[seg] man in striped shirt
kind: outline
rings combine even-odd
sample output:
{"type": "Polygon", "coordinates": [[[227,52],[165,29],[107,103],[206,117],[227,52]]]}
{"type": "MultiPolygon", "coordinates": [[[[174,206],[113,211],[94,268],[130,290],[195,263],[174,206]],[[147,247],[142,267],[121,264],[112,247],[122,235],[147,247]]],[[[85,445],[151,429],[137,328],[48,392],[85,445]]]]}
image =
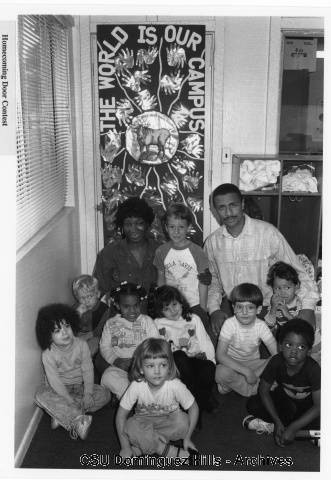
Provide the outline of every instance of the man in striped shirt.
{"type": "Polygon", "coordinates": [[[269,306],[272,290],[266,283],[268,269],[277,261],[282,261],[293,266],[298,273],[300,282],[300,287],[298,294],[302,302],[302,309],[299,313],[300,318],[305,319],[315,327],[315,320],[314,309],[319,297],[316,283],[310,279],[303,266],[299,261],[292,249],[278,229],[268,222],[251,218],[243,212],[243,200],[240,190],[233,184],[226,183],[217,187],[212,194],[212,200],[215,214],[221,226],[207,238],[204,247],[208,257],[212,281],[208,291],[208,310],[211,317],[211,324],[214,335],[218,336],[221,326],[229,315],[224,310],[224,304],[235,286],[245,282],[249,282],[259,286],[263,295],[263,306],[269,306]]]}

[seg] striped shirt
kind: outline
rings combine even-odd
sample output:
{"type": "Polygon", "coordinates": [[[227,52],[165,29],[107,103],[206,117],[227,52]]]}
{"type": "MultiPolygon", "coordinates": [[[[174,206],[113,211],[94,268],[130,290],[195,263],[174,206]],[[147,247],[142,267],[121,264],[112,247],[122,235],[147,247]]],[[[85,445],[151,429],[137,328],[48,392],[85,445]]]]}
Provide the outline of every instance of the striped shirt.
{"type": "Polygon", "coordinates": [[[245,214],[245,223],[242,231],[237,237],[233,237],[227,230],[224,225],[220,227],[208,237],[205,243],[205,248],[209,261],[209,268],[212,275],[212,281],[208,291],[208,309],[210,314],[220,308],[222,300],[222,295],[226,294],[228,298],[234,286],[247,282],[258,285],[262,291],[264,305],[269,305],[273,290],[266,283],[268,269],[277,261],[282,261],[293,266],[299,274],[300,286],[298,294],[302,302],[302,309],[314,309],[319,297],[316,282],[310,279],[303,266],[282,234],[271,223],[251,218],[245,214]]]}
{"type": "Polygon", "coordinates": [[[262,341],[267,347],[271,344],[275,344],[275,340],[270,330],[264,321],[257,318],[254,322],[248,325],[242,325],[234,316],[227,319],[222,326],[219,337],[219,342],[225,341],[229,344],[228,348],[227,355],[235,360],[242,361],[260,359],[259,346],[262,341]]]}

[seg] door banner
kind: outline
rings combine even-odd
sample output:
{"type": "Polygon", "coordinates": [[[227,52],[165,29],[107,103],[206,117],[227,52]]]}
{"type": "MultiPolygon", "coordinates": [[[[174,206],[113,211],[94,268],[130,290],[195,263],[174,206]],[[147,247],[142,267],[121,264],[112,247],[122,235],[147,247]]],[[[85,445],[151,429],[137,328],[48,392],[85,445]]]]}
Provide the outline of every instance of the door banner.
{"type": "Polygon", "coordinates": [[[195,220],[190,233],[193,241],[202,244],[203,213],[203,196],[205,112],[205,25],[108,25],[97,26],[98,98],[102,187],[102,206],[104,217],[104,230],[105,244],[119,236],[114,227],[114,214],[119,203],[132,196],[143,197],[154,209],[156,216],[151,232],[156,239],[164,238],[160,220],[169,202],[180,202],[190,207],[195,220]]]}

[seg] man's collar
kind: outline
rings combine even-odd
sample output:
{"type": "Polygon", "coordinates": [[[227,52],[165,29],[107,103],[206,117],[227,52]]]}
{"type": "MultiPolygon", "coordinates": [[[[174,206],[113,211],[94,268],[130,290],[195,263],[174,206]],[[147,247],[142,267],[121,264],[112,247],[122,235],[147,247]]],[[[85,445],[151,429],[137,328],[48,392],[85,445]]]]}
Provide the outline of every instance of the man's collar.
{"type": "Polygon", "coordinates": [[[229,238],[236,238],[247,235],[253,235],[254,233],[254,229],[252,223],[252,219],[246,214],[244,214],[245,222],[242,230],[239,235],[235,237],[228,232],[225,225],[223,225],[219,228],[221,228],[222,235],[229,238]]]}

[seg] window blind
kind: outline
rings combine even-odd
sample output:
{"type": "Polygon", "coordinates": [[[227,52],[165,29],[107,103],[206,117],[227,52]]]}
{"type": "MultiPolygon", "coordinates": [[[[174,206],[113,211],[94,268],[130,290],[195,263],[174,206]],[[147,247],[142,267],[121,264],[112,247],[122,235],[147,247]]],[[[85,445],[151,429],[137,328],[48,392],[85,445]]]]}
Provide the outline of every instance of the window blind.
{"type": "Polygon", "coordinates": [[[52,15],[39,16],[18,16],[18,61],[17,142],[17,248],[21,247],[55,216],[65,205],[68,192],[68,178],[72,156],[71,120],[70,113],[70,94],[68,49],[69,31],[52,15]]]}

